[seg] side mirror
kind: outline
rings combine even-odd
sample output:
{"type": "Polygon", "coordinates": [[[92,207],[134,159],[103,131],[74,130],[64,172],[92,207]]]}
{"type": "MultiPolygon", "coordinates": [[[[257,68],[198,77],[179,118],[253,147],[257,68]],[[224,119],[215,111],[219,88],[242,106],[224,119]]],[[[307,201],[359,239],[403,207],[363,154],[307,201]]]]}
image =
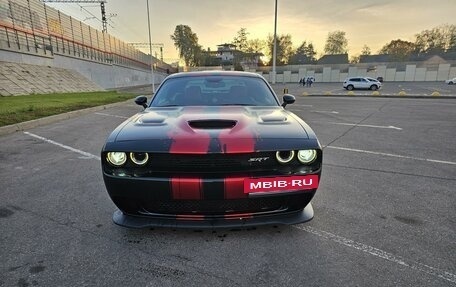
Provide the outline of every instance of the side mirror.
{"type": "Polygon", "coordinates": [[[282,107],[286,108],[284,107],[289,104],[293,104],[295,102],[295,98],[294,96],[289,94],[285,94],[283,97],[283,100],[282,107]]]}
{"type": "Polygon", "coordinates": [[[140,105],[144,107],[145,108],[147,108],[147,97],[145,96],[137,96],[135,99],[135,103],[138,105],[140,105]]]}

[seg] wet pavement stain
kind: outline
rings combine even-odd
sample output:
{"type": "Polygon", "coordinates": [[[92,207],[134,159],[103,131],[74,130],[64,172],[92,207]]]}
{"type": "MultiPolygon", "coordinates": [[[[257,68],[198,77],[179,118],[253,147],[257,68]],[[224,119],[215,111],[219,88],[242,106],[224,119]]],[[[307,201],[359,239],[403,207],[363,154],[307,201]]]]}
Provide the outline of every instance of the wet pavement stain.
{"type": "Polygon", "coordinates": [[[26,287],[30,286],[30,282],[29,284],[28,281],[24,278],[20,278],[17,284],[17,286],[22,287],[26,287]]]}
{"type": "Polygon", "coordinates": [[[2,208],[4,207],[0,208],[0,218],[6,218],[14,214],[14,212],[6,208],[2,208]]]}
{"type": "Polygon", "coordinates": [[[393,218],[400,222],[410,225],[422,225],[423,223],[423,221],[422,220],[410,217],[393,216],[395,217],[393,218]]]}
{"type": "Polygon", "coordinates": [[[33,274],[39,273],[44,271],[46,267],[41,265],[36,265],[38,266],[34,266],[30,267],[29,271],[32,275],[33,274]]]}
{"type": "Polygon", "coordinates": [[[16,267],[12,267],[8,268],[8,271],[11,272],[16,271],[16,270],[21,268],[22,267],[24,266],[14,266],[16,267]]]}

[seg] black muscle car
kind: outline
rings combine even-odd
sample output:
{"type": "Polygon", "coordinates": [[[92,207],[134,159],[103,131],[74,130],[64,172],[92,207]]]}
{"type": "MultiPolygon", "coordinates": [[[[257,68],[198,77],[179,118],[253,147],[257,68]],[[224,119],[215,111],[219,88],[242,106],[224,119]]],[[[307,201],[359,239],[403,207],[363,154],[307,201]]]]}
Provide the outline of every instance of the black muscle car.
{"type": "Polygon", "coordinates": [[[158,88],[149,104],[145,96],[138,96],[134,102],[146,108],[119,125],[107,139],[101,153],[103,177],[109,195],[119,210],[114,212],[113,219],[116,224],[136,228],[156,226],[201,228],[208,227],[234,227],[270,224],[294,224],[310,220],[313,216],[313,209],[310,202],[318,188],[322,167],[322,149],[312,129],[295,114],[284,108],[295,101],[295,96],[285,94],[282,105],[273,90],[263,77],[254,73],[211,71],[202,72],[179,73],[167,77],[158,88]]]}

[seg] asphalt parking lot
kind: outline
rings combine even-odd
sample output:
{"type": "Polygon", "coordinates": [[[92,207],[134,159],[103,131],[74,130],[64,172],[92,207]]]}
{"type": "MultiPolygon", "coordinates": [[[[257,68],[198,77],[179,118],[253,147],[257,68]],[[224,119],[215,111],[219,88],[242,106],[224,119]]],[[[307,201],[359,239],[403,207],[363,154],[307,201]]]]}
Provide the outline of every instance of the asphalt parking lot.
{"type": "MultiPolygon", "coordinates": [[[[321,185],[313,201],[315,218],[308,223],[291,226],[271,226],[234,230],[176,230],[167,228],[132,230],[114,225],[111,220],[115,207],[110,200],[103,184],[99,154],[106,137],[117,125],[141,109],[132,102],[0,137],[0,178],[2,185],[0,197],[0,286],[456,286],[456,280],[456,121],[456,98],[321,97],[297,97],[296,103],[287,107],[307,121],[316,133],[324,147],[324,164],[321,185]]],[[[456,87],[436,84],[449,91],[446,95],[456,95],[456,87]]],[[[411,87],[410,93],[420,94],[425,87],[411,87]]],[[[306,88],[295,87],[297,93],[306,88]]]]}

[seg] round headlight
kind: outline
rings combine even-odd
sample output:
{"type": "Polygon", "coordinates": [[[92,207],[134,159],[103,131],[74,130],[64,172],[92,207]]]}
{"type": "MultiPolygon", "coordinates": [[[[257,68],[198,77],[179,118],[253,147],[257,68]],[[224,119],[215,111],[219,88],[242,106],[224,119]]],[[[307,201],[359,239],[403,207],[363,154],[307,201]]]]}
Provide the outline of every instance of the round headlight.
{"type": "Polygon", "coordinates": [[[127,157],[126,153],[122,152],[108,152],[107,154],[107,158],[108,162],[115,166],[120,166],[126,163],[127,157]]]}
{"type": "Polygon", "coordinates": [[[308,164],[312,162],[316,159],[317,155],[317,154],[316,150],[312,149],[308,149],[310,150],[299,150],[297,156],[298,160],[302,163],[304,164],[308,164]]]}
{"type": "Polygon", "coordinates": [[[276,159],[277,159],[279,163],[285,164],[289,162],[293,159],[295,152],[293,151],[277,151],[276,154],[276,159]]]}
{"type": "Polygon", "coordinates": [[[137,152],[131,152],[130,154],[130,158],[135,164],[139,165],[143,165],[147,162],[149,157],[147,153],[137,152]]]}

